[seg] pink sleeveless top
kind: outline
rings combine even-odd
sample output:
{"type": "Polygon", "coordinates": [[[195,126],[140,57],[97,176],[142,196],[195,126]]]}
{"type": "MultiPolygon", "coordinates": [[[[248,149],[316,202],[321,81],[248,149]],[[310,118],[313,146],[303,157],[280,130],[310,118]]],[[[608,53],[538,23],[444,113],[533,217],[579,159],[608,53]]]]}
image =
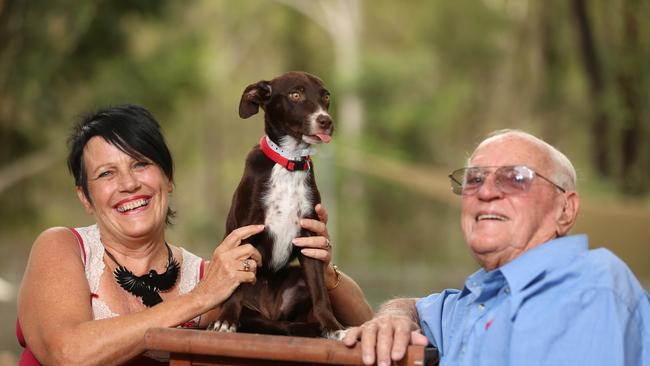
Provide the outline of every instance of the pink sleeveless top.
{"type": "MultiPolygon", "coordinates": [[[[90,298],[94,320],[104,319],[119,316],[119,314],[114,313],[97,293],[101,276],[105,268],[103,259],[104,253],[104,247],[100,240],[99,229],[95,224],[87,227],[77,228],[70,228],[77,238],[80,246],[81,258],[84,265],[85,273],[90,289],[91,294],[90,298]]],[[[184,294],[192,290],[203,276],[204,262],[201,258],[181,248],[182,258],[182,264],[179,282],[179,295],[184,294]]],[[[29,349],[25,342],[20,325],[17,319],[16,326],[16,334],[19,342],[24,348],[19,364],[21,366],[33,366],[40,365],[29,349]]],[[[147,363],[155,360],[166,361],[158,355],[147,352],[143,358],[137,364],[147,363]]],[[[197,317],[181,325],[184,328],[195,328],[199,326],[201,316],[197,317]]]]}

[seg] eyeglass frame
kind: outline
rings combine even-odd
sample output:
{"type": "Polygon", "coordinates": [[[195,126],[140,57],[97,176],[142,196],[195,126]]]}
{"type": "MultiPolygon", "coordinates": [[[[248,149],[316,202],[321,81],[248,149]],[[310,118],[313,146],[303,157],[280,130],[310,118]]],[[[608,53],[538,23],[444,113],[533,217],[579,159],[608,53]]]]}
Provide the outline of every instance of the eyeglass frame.
{"type": "MultiPolygon", "coordinates": [[[[465,170],[478,168],[482,169],[491,168],[496,168],[487,174],[485,174],[485,178],[494,173],[498,170],[504,168],[510,168],[521,167],[526,169],[532,172],[534,176],[537,176],[548,182],[558,189],[563,193],[567,193],[567,190],[543,175],[537,172],[532,168],[524,164],[518,164],[516,165],[492,166],[483,166],[465,167],[452,171],[448,176],[451,181],[451,189],[453,193],[459,195],[463,196],[463,184],[457,180],[454,176],[455,173],[465,170]],[[457,184],[460,189],[458,193],[454,188],[454,183],[457,184]]],[[[476,192],[468,195],[474,195],[481,188],[485,181],[484,180],[478,188],[476,192]]],[[[499,181],[496,181],[498,188],[503,192],[499,181]]],[[[524,193],[528,191],[522,192],[524,193]]],[[[532,185],[532,179],[531,182],[532,185]]]]}

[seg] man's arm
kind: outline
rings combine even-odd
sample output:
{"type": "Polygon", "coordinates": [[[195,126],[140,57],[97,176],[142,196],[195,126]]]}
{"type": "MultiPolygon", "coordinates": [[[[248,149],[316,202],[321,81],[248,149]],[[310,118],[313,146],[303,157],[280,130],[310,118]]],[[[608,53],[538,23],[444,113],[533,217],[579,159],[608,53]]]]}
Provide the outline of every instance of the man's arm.
{"type": "Polygon", "coordinates": [[[361,342],[363,362],[368,365],[374,364],[376,358],[378,366],[390,365],[391,361],[400,360],[404,357],[408,344],[428,345],[427,338],[420,333],[419,320],[415,304],[417,299],[413,298],[398,298],[389,301],[382,305],[374,318],[358,327],[350,328],[343,340],[347,346],[353,346],[359,339],[361,342]]]}

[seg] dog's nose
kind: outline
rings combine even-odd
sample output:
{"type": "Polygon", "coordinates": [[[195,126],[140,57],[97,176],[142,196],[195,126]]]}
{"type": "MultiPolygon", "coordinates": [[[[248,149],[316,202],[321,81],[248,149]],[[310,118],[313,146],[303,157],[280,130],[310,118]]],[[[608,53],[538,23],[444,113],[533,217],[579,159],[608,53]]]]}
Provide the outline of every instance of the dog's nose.
{"type": "Polygon", "coordinates": [[[329,129],[332,125],[332,120],[330,116],[322,114],[323,115],[319,115],[316,120],[319,125],[322,129],[329,129]]]}

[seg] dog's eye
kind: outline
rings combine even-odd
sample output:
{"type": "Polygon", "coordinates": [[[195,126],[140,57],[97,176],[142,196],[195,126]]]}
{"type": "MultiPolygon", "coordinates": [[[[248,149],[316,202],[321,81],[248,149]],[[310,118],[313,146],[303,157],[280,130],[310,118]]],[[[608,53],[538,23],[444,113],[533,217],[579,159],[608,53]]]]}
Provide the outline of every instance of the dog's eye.
{"type": "Polygon", "coordinates": [[[298,92],[293,92],[289,94],[289,97],[292,101],[296,102],[300,100],[301,98],[301,94],[298,92]]]}
{"type": "Polygon", "coordinates": [[[330,96],[329,94],[325,94],[324,96],[323,94],[323,100],[325,103],[329,103],[330,101],[330,96]]]}

